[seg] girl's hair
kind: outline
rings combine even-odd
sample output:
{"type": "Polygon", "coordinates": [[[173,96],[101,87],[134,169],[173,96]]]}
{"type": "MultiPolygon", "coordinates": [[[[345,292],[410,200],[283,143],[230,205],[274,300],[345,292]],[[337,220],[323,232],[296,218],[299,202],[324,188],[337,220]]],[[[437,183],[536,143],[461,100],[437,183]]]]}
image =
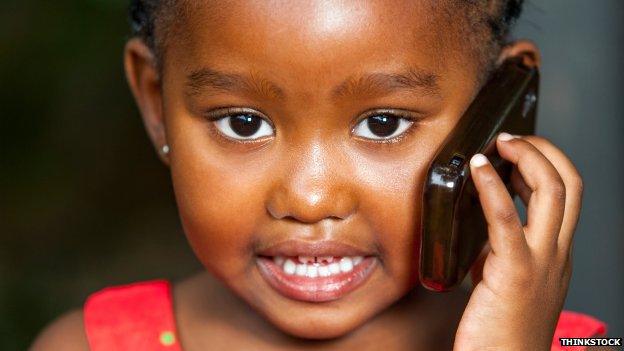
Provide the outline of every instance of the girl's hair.
{"type": "Polygon", "coordinates": [[[138,36],[144,40],[153,51],[155,49],[154,28],[155,28],[156,14],[160,9],[164,3],[167,3],[171,1],[151,0],[131,0],[129,8],[129,18],[133,36],[138,36]]]}
{"type": "MultiPolygon", "coordinates": [[[[511,28],[521,13],[524,0],[446,0],[450,5],[460,6],[461,11],[467,15],[468,29],[470,33],[482,33],[486,28],[486,36],[479,41],[477,52],[480,60],[486,71],[490,71],[493,60],[502,46],[507,42],[511,28]]],[[[133,36],[139,37],[145,42],[155,55],[158,65],[162,59],[163,43],[164,39],[160,35],[156,35],[157,26],[159,33],[165,33],[170,31],[171,17],[182,15],[185,11],[179,7],[188,6],[188,0],[130,0],[129,15],[133,36]]]]}

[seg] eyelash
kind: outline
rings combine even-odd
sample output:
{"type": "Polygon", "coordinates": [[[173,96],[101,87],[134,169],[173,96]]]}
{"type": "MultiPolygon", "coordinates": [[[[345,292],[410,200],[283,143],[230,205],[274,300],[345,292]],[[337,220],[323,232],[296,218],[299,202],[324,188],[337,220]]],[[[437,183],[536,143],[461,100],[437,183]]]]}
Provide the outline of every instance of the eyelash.
{"type": "MultiPolygon", "coordinates": [[[[354,126],[351,130],[352,134],[358,125],[369,118],[380,115],[386,115],[406,120],[412,124],[403,132],[393,138],[383,139],[376,139],[357,137],[355,138],[363,139],[369,142],[382,145],[392,145],[400,142],[411,134],[415,128],[414,124],[419,118],[414,116],[415,113],[406,111],[389,108],[378,108],[361,113],[354,126]]],[[[240,107],[224,107],[210,110],[205,115],[208,120],[211,121],[213,132],[225,140],[241,144],[251,144],[256,143],[265,138],[253,139],[235,139],[225,135],[216,128],[215,123],[219,120],[241,114],[252,114],[266,121],[275,133],[275,128],[273,124],[267,116],[261,112],[255,109],[240,107]]]]}

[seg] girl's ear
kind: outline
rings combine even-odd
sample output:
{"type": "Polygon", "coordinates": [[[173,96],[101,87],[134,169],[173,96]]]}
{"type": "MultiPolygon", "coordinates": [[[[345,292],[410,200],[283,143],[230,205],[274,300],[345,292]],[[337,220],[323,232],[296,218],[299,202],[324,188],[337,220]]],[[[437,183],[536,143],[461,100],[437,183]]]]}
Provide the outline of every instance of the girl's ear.
{"type": "Polygon", "coordinates": [[[161,160],[168,166],[169,160],[167,153],[163,151],[163,146],[167,145],[166,130],[162,110],[162,99],[159,73],[157,67],[155,58],[152,52],[142,40],[138,38],[132,38],[126,43],[124,51],[124,64],[126,77],[139,109],[147,132],[161,160]]]}
{"type": "Polygon", "coordinates": [[[539,68],[541,64],[541,57],[540,52],[536,44],[531,41],[527,40],[518,40],[508,44],[503,47],[499,56],[497,60],[497,65],[499,65],[507,59],[513,57],[522,56],[525,65],[539,68]]]}

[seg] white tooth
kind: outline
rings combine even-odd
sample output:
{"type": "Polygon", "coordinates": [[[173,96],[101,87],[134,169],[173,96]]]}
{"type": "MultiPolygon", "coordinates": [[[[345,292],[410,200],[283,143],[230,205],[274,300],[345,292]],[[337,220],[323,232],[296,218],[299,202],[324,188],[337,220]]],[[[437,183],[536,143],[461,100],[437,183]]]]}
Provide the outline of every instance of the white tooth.
{"type": "Polygon", "coordinates": [[[306,263],[306,264],[310,263],[314,263],[315,261],[313,256],[298,256],[298,260],[302,263],[306,263]]]}
{"type": "Polygon", "coordinates": [[[317,266],[312,265],[308,265],[306,275],[307,277],[311,277],[312,278],[317,277],[318,273],[318,269],[317,266]]]}
{"type": "Polygon", "coordinates": [[[332,256],[320,256],[318,257],[317,258],[317,262],[321,263],[325,262],[330,263],[334,260],[334,257],[332,256]]]}
{"type": "Polygon", "coordinates": [[[353,268],[353,263],[350,257],[343,257],[340,261],[340,268],[342,272],[348,272],[352,270],[353,268]]]}
{"type": "Polygon", "coordinates": [[[362,262],[363,260],[363,256],[356,256],[352,258],[353,262],[354,267],[355,266],[362,262]]]}
{"type": "Polygon", "coordinates": [[[319,276],[324,277],[326,277],[330,275],[330,272],[328,267],[326,266],[319,266],[318,271],[319,276]]]}
{"type": "Polygon", "coordinates": [[[282,265],[284,262],[284,257],[280,256],[274,256],[274,263],[279,266],[283,266],[282,265]]]}
{"type": "Polygon", "coordinates": [[[305,264],[298,264],[296,268],[296,275],[301,276],[305,276],[307,271],[307,265],[305,264]]]}
{"type": "Polygon", "coordinates": [[[340,264],[335,262],[329,265],[328,268],[331,274],[336,274],[340,273],[340,264]]]}
{"type": "Polygon", "coordinates": [[[286,274],[291,275],[295,273],[296,268],[296,264],[291,259],[287,259],[284,264],[283,269],[286,274]]]}

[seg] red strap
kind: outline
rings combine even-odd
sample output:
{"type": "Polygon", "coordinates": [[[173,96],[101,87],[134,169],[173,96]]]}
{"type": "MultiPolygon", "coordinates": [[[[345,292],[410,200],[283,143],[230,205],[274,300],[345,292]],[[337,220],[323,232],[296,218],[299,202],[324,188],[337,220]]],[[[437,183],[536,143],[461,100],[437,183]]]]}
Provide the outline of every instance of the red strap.
{"type": "Polygon", "coordinates": [[[562,311],[555,332],[551,347],[551,351],[579,351],[586,350],[586,347],[571,346],[561,347],[559,338],[586,338],[604,336],[607,330],[606,324],[590,316],[584,314],[568,311],[562,311]]]}
{"type": "Polygon", "coordinates": [[[92,351],[126,350],[139,351],[181,351],[176,331],[173,313],[170,283],[164,279],[105,288],[89,296],[84,306],[84,321],[87,338],[92,351]]]}

